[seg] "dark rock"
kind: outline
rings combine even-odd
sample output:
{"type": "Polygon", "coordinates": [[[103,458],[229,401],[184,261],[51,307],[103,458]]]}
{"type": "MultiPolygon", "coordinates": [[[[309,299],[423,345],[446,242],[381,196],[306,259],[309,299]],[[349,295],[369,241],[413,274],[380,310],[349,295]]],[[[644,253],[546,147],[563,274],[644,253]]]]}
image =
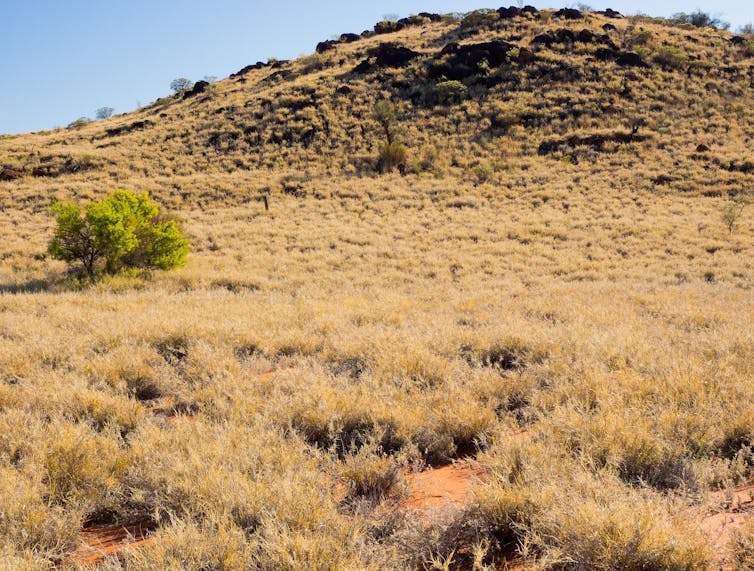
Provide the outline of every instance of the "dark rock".
{"type": "Polygon", "coordinates": [[[339,39],[340,43],[352,43],[357,41],[361,39],[361,36],[357,34],[351,33],[345,33],[341,35],[339,39]]]}
{"type": "Polygon", "coordinates": [[[336,90],[336,93],[343,95],[348,95],[352,93],[352,88],[347,85],[341,85],[343,86],[339,86],[336,90]]]}
{"type": "Polygon", "coordinates": [[[602,28],[605,32],[615,31],[617,30],[616,26],[611,23],[607,23],[603,25],[602,28]]]}
{"type": "Polygon", "coordinates": [[[184,92],[183,95],[183,99],[185,99],[196,96],[204,92],[209,85],[209,82],[201,80],[197,81],[191,89],[184,92]]]}
{"type": "Polygon", "coordinates": [[[405,27],[420,26],[424,25],[428,22],[425,18],[420,15],[411,16],[398,20],[397,23],[405,28],[405,27]]]}
{"type": "Polygon", "coordinates": [[[405,25],[401,23],[393,21],[382,21],[375,24],[374,29],[374,34],[383,34],[395,32],[404,29],[405,25]]]}
{"type": "Polygon", "coordinates": [[[601,48],[595,51],[595,58],[599,61],[616,61],[620,54],[616,50],[605,48],[601,48]]]}
{"type": "Polygon", "coordinates": [[[620,19],[624,17],[621,13],[610,8],[607,8],[606,10],[598,12],[600,14],[608,18],[616,19],[620,19]]]}
{"type": "Polygon", "coordinates": [[[710,149],[707,145],[703,144],[699,144],[696,148],[696,152],[699,153],[703,153],[708,152],[711,150],[710,149]]]}
{"type": "Polygon", "coordinates": [[[315,49],[316,53],[321,54],[335,49],[336,45],[340,42],[333,40],[327,40],[318,43],[315,49]]]}
{"type": "Polygon", "coordinates": [[[399,46],[391,43],[383,43],[375,48],[370,49],[367,53],[369,57],[356,66],[353,71],[355,73],[366,73],[374,68],[393,67],[403,67],[410,61],[421,55],[421,54],[403,46],[399,46]]]}
{"type": "Polygon", "coordinates": [[[530,5],[525,5],[521,10],[522,13],[527,14],[533,15],[537,15],[539,14],[539,10],[535,7],[530,5]]]}
{"type": "Polygon", "coordinates": [[[533,45],[544,45],[548,47],[557,42],[556,38],[551,32],[547,32],[536,36],[531,43],[533,45]]]}
{"type": "Polygon", "coordinates": [[[105,132],[107,136],[117,136],[130,133],[137,130],[141,130],[153,125],[155,124],[149,120],[143,120],[141,121],[137,121],[130,124],[124,126],[107,129],[105,132]]]}
{"type": "Polygon", "coordinates": [[[553,17],[557,18],[561,18],[569,20],[579,20],[584,18],[582,12],[576,9],[568,8],[563,8],[554,13],[553,17]]]}
{"type": "Polygon", "coordinates": [[[367,52],[369,56],[375,58],[375,65],[379,67],[403,67],[410,61],[421,55],[421,54],[403,46],[399,46],[391,43],[383,43],[367,52]]]}
{"type": "MultiPolygon", "coordinates": [[[[490,68],[495,68],[507,63],[510,51],[517,47],[513,44],[499,40],[475,44],[464,45],[450,44],[443,49],[444,55],[449,55],[447,63],[437,64],[430,67],[428,75],[432,79],[439,79],[443,77],[449,80],[463,80],[479,73],[482,62],[486,62],[490,68]]],[[[536,56],[529,50],[520,50],[516,62],[522,64],[531,62],[536,56]]]]}
{"type": "Polygon", "coordinates": [[[457,42],[451,42],[446,45],[440,52],[440,56],[457,53],[458,50],[460,46],[457,42]]]}
{"type": "Polygon", "coordinates": [[[442,16],[441,14],[425,12],[421,12],[417,15],[423,18],[427,19],[431,22],[438,22],[442,21],[442,16]]]}
{"type": "Polygon", "coordinates": [[[591,31],[587,29],[582,29],[576,36],[576,40],[583,43],[590,43],[594,42],[597,38],[596,34],[591,31]]]}
{"type": "Polygon", "coordinates": [[[633,52],[626,52],[619,55],[616,61],[618,65],[632,67],[649,68],[650,66],[637,54],[633,52]]]}
{"type": "Polygon", "coordinates": [[[230,79],[235,78],[246,74],[253,70],[264,69],[268,64],[262,62],[258,62],[255,64],[246,66],[237,72],[230,75],[230,79]]]}
{"type": "Polygon", "coordinates": [[[24,175],[23,171],[7,168],[0,168],[0,181],[12,181],[17,180],[23,177],[24,175]]]}
{"type": "Polygon", "coordinates": [[[522,9],[517,7],[511,7],[507,8],[501,7],[497,11],[501,20],[505,19],[509,19],[521,16],[522,12],[522,9]]]}
{"type": "Polygon", "coordinates": [[[733,37],[729,40],[732,45],[738,46],[745,45],[747,41],[744,37],[740,36],[736,36],[734,37],[733,37]]]}
{"type": "Polygon", "coordinates": [[[597,36],[596,35],[596,40],[600,43],[604,45],[606,45],[615,50],[617,50],[617,46],[612,40],[609,35],[605,34],[597,36]]]}
{"type": "Polygon", "coordinates": [[[570,42],[570,43],[575,42],[576,36],[572,30],[562,28],[555,31],[555,36],[559,43],[563,43],[570,42]]]}
{"type": "Polygon", "coordinates": [[[573,135],[562,139],[543,140],[538,149],[538,155],[545,155],[554,152],[563,147],[568,147],[573,148],[579,146],[588,146],[597,151],[604,151],[604,145],[609,142],[621,144],[626,144],[645,141],[650,137],[633,133],[616,132],[612,133],[595,134],[584,136],[573,135]]]}
{"type": "Polygon", "coordinates": [[[361,38],[366,39],[373,37],[375,34],[376,33],[372,30],[366,30],[361,34],[361,38]]]}
{"type": "Polygon", "coordinates": [[[368,58],[358,64],[352,71],[352,73],[361,74],[367,73],[371,70],[373,66],[368,58]]]}
{"type": "Polygon", "coordinates": [[[271,64],[272,69],[278,69],[289,63],[290,60],[278,60],[271,64]]]}
{"type": "Polygon", "coordinates": [[[519,54],[517,59],[517,63],[524,66],[528,65],[536,61],[537,58],[535,53],[527,48],[519,48],[519,54]]]}

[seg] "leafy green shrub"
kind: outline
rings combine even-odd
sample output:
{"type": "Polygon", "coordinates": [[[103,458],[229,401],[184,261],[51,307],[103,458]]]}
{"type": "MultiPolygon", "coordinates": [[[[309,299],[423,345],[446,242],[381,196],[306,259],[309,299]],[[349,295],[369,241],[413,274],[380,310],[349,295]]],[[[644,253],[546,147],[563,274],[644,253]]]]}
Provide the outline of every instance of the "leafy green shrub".
{"type": "Polygon", "coordinates": [[[81,117],[68,124],[67,128],[72,129],[79,129],[85,126],[90,123],[91,123],[91,119],[87,117],[81,117]]]}
{"type": "Polygon", "coordinates": [[[666,68],[670,68],[677,69],[682,67],[689,62],[688,56],[682,49],[672,46],[663,46],[658,48],[653,58],[655,62],[666,68]]]}
{"type": "Polygon", "coordinates": [[[434,88],[434,94],[438,101],[445,103],[457,101],[467,92],[467,87],[461,82],[457,80],[449,80],[443,81],[437,83],[434,88]]]}
{"type": "Polygon", "coordinates": [[[88,204],[84,209],[73,203],[55,203],[51,210],[56,217],[57,227],[48,247],[49,254],[53,257],[73,264],[80,263],[84,274],[92,280],[102,271],[113,274],[124,268],[170,269],[182,266],[189,251],[188,241],[183,237],[174,220],[165,219],[159,215],[159,208],[150,200],[147,191],[139,195],[127,190],[117,190],[107,198],[99,202],[88,204]]]}
{"type": "Polygon", "coordinates": [[[392,142],[381,146],[379,151],[378,168],[381,172],[388,172],[398,168],[405,167],[407,158],[407,150],[406,146],[398,142],[392,142]]]}

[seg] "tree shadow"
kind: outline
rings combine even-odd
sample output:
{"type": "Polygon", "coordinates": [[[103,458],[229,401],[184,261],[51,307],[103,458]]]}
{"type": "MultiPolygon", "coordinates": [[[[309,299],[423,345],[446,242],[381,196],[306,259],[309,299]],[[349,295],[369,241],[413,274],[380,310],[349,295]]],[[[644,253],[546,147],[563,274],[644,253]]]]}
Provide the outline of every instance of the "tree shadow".
{"type": "Polygon", "coordinates": [[[25,282],[9,284],[0,284],[0,295],[7,294],[12,295],[30,293],[40,293],[47,292],[51,290],[55,282],[50,279],[32,279],[25,282]]]}

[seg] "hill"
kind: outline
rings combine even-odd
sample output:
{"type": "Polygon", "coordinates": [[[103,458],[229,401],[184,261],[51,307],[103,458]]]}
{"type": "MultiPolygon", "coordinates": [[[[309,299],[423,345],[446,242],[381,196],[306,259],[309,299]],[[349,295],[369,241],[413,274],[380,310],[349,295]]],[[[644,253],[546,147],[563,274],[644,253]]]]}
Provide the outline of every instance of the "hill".
{"type": "Polygon", "coordinates": [[[460,15],[422,14],[320,43],[309,57],[252,64],[228,78],[162,98],[136,112],[47,132],[0,137],[0,215],[3,243],[0,271],[0,563],[2,568],[205,569],[744,569],[751,566],[754,399],[751,395],[754,225],[750,222],[753,38],[676,21],[604,12],[503,8],[460,15]],[[53,222],[47,207],[55,200],[89,201],[123,187],[147,191],[178,218],[193,247],[187,267],[172,273],[122,274],[91,285],[77,283],[45,253],[53,222]],[[407,153],[391,166],[379,157],[386,143],[385,120],[392,140],[407,153]]]}

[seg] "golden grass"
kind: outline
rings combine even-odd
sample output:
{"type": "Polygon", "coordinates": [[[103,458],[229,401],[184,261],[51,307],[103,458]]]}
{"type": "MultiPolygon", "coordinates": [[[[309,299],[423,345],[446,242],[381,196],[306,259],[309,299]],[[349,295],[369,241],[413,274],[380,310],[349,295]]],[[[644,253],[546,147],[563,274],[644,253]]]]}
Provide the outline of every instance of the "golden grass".
{"type": "MultiPolygon", "coordinates": [[[[752,260],[754,229],[746,209],[731,233],[722,218],[730,191],[747,190],[751,175],[705,164],[692,156],[697,142],[713,143],[721,162],[745,158],[750,98],[741,99],[721,77],[690,78],[677,101],[667,91],[681,76],[656,68],[638,80],[620,118],[597,111],[489,137],[473,130],[500,94],[434,110],[400,105],[411,154],[429,158],[418,174],[376,176],[356,159],[376,156],[377,137],[355,135],[376,96],[372,80],[352,79],[353,100],[325,99],[333,145],[206,148],[208,129],[225,132],[241,120],[213,110],[229,106],[259,114],[267,97],[274,108],[255,119],[264,132],[317,121],[283,105],[299,86],[334,92],[337,75],[359,63],[357,54],[385,37],[342,46],[333,54],[292,62],[294,77],[258,85],[271,70],[253,71],[245,83],[225,79],[207,99],[172,102],[76,130],[0,139],[0,156],[17,165],[30,156],[96,153],[97,168],[67,175],[0,183],[0,237],[4,245],[0,270],[0,568],[51,568],[71,551],[84,524],[148,520],[159,526],[148,541],[103,564],[105,569],[417,569],[449,567],[451,560],[476,570],[499,564],[511,548],[537,569],[707,569],[719,558],[688,514],[706,492],[742,482],[751,476],[754,437],[752,260]],[[117,186],[149,190],[178,216],[194,248],[186,268],[167,274],[110,277],[91,287],[77,286],[63,277],[64,266],[44,256],[53,221],[44,208],[53,198],[90,199],[117,186]],[[389,507],[405,492],[400,472],[471,456],[491,475],[468,504],[426,523],[389,507]],[[535,156],[541,138],[620,126],[653,101],[664,104],[647,112],[651,143],[602,153],[577,148],[578,162],[535,156]],[[147,117],[157,124],[106,141],[103,130],[147,117]],[[667,188],[653,181],[661,173],[676,177],[667,188]],[[269,212],[256,198],[269,190],[269,212]]],[[[648,19],[618,21],[617,40],[630,38],[641,29],[730,63],[740,56],[713,38],[648,19]]],[[[578,95],[574,84],[553,82],[525,95],[535,80],[524,75],[510,102],[556,116],[556,99],[578,95]]],[[[415,49],[438,50],[456,34],[457,22],[390,35],[415,49]]],[[[623,79],[627,72],[605,64],[603,77],[584,84],[577,106],[604,106],[597,84],[623,79]]],[[[504,34],[528,37],[562,24],[543,20],[477,33],[479,41],[504,34]]],[[[577,45],[573,53],[543,52],[542,57],[591,70],[586,49],[577,45]]],[[[734,548],[739,559],[748,561],[749,543],[743,535],[734,548]]],[[[581,27],[600,26],[599,16],[581,27]]]]}

